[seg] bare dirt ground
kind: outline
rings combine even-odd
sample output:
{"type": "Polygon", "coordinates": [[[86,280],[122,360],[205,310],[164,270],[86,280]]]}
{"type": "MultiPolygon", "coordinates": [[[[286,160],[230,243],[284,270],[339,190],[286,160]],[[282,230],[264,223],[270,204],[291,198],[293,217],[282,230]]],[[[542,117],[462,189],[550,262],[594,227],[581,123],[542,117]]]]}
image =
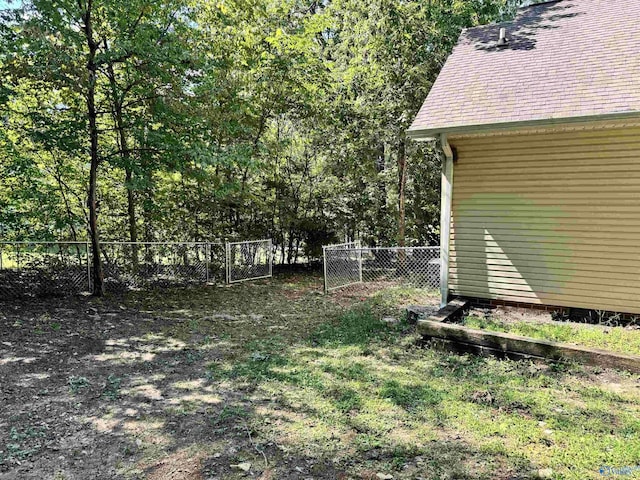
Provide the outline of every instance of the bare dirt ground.
{"type": "Polygon", "coordinates": [[[388,324],[391,316],[401,321],[402,307],[409,304],[437,305],[437,298],[425,292],[385,285],[384,290],[368,285],[324,296],[319,276],[296,275],[228,287],[210,286],[131,293],[99,299],[76,297],[0,303],[0,479],[149,479],[154,480],[277,479],[314,480],[454,479],[599,478],[599,465],[633,465],[640,450],[640,391],[638,378],[621,372],[588,370],[447,354],[418,347],[414,329],[401,322],[388,324]]]}
{"type": "MultiPolygon", "coordinates": [[[[248,343],[273,337],[304,338],[314,328],[376,291],[369,286],[333,296],[329,302],[321,294],[321,280],[315,277],[289,277],[274,287],[267,281],[229,287],[202,287],[134,293],[102,299],[79,297],[41,299],[0,303],[0,479],[107,479],[120,478],[179,479],[230,478],[262,471],[262,479],[273,478],[272,470],[259,463],[283,456],[275,444],[257,446],[244,414],[255,407],[250,388],[240,388],[228,382],[212,382],[208,366],[243,355],[248,343]],[[243,451],[258,459],[246,473],[243,451]]],[[[315,471],[314,478],[337,478],[339,474],[332,463],[290,458],[280,463],[278,478],[306,478],[315,471]]],[[[265,398],[257,403],[270,405],[273,399],[265,398]]]]}

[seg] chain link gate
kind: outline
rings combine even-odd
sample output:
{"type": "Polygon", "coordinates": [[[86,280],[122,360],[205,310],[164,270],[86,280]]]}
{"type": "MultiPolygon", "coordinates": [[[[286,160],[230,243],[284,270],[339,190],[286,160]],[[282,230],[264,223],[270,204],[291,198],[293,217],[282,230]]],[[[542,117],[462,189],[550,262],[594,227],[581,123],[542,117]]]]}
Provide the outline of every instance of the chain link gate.
{"type": "Polygon", "coordinates": [[[245,281],[272,277],[273,265],[273,252],[271,239],[250,241],[232,242],[226,244],[227,284],[235,283],[245,281]]]}
{"type": "Polygon", "coordinates": [[[349,286],[362,282],[362,249],[359,242],[347,242],[347,243],[324,246],[323,251],[324,278],[325,292],[349,286]]]}
{"type": "Polygon", "coordinates": [[[325,292],[365,283],[375,283],[387,285],[404,285],[428,289],[438,289],[440,282],[440,247],[361,247],[358,241],[344,244],[323,246],[324,262],[325,292]]]}

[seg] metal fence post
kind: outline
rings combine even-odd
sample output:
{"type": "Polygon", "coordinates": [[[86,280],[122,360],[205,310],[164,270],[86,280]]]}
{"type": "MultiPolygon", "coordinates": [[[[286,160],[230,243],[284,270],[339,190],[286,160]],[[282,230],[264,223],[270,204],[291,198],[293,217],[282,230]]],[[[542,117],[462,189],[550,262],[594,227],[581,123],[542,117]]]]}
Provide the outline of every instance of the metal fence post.
{"type": "Polygon", "coordinates": [[[206,282],[209,283],[209,263],[210,257],[211,245],[212,244],[209,243],[205,244],[205,266],[206,278],[206,282]]]}
{"type": "Polygon", "coordinates": [[[227,284],[230,284],[230,243],[226,241],[225,246],[225,262],[226,272],[225,279],[227,284]]]}
{"type": "Polygon", "coordinates": [[[269,239],[268,245],[269,259],[269,277],[273,277],[273,243],[272,239],[269,239]]]}
{"type": "Polygon", "coordinates": [[[89,249],[90,249],[88,240],[86,243],[86,251],[87,271],[87,276],[88,288],[90,292],[92,288],[91,269],[91,265],[89,249]]]}
{"type": "Polygon", "coordinates": [[[359,267],[359,282],[362,283],[363,281],[363,266],[362,253],[363,249],[362,249],[361,245],[358,245],[358,249],[359,267]]]}
{"type": "Polygon", "coordinates": [[[324,281],[324,294],[328,293],[327,276],[327,263],[326,250],[326,246],[323,246],[323,261],[324,281]]]}

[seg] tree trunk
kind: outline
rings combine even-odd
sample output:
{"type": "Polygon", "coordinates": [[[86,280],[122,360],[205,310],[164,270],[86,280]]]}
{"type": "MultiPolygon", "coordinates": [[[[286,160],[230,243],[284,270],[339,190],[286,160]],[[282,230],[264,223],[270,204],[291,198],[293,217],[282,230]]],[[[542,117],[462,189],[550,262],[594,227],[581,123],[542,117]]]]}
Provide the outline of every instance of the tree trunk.
{"type": "Polygon", "coordinates": [[[291,265],[293,257],[294,238],[293,229],[290,225],[288,236],[287,258],[287,264],[291,265]]]}
{"type": "Polygon", "coordinates": [[[97,67],[96,62],[96,54],[98,46],[93,37],[92,20],[91,16],[92,10],[92,0],[87,0],[86,9],[83,16],[84,23],[83,27],[89,51],[87,57],[88,83],[86,99],[89,124],[90,150],[90,173],[88,199],[89,217],[89,232],[92,246],[93,296],[104,296],[103,270],[102,266],[100,240],[99,236],[97,206],[97,175],[99,163],[98,152],[98,138],[97,113],[95,104],[96,76],[97,67]]]}
{"type": "MultiPolygon", "coordinates": [[[[378,155],[376,161],[377,180],[378,200],[379,218],[387,218],[389,214],[388,212],[387,197],[387,180],[384,174],[386,167],[386,160],[385,143],[381,143],[378,147],[378,155]]],[[[378,235],[378,239],[376,240],[375,244],[379,246],[389,246],[388,232],[387,228],[381,228],[378,235]]]]}
{"type": "Polygon", "coordinates": [[[398,187],[398,246],[405,247],[405,231],[406,227],[405,208],[405,194],[407,175],[407,169],[405,145],[404,140],[401,140],[399,147],[397,161],[399,178],[398,187]]]}
{"type": "Polygon", "coordinates": [[[154,241],[155,237],[153,229],[154,215],[152,207],[154,200],[154,193],[153,189],[150,185],[152,180],[151,173],[148,173],[147,182],[148,187],[144,191],[145,198],[142,204],[144,227],[144,240],[147,244],[144,248],[144,261],[148,264],[153,263],[153,255],[149,247],[149,243],[154,241]]]}
{"type": "Polygon", "coordinates": [[[60,193],[64,204],[67,217],[69,223],[69,227],[72,238],[74,242],[78,241],[77,233],[74,224],[74,218],[70,203],[67,197],[65,190],[65,185],[62,179],[62,174],[60,171],[59,166],[56,162],[54,176],[57,182],[60,193]]]}
{"type": "MultiPolygon", "coordinates": [[[[399,180],[398,187],[398,247],[405,247],[405,230],[406,226],[405,209],[405,191],[407,175],[406,150],[405,141],[401,139],[399,146],[397,159],[399,180]]],[[[406,253],[403,249],[398,252],[398,273],[401,275],[405,273],[407,269],[406,253]]]]}
{"type": "MultiPolygon", "coordinates": [[[[131,168],[127,167],[125,169],[125,180],[127,184],[127,198],[128,204],[127,208],[129,225],[129,231],[130,241],[135,243],[138,242],[138,236],[136,219],[135,206],[135,198],[133,190],[131,186],[132,178],[132,172],[131,168]]],[[[134,263],[137,264],[137,253],[134,259],[134,263]]]]}
{"type": "Polygon", "coordinates": [[[122,113],[122,107],[120,102],[116,102],[115,115],[116,126],[118,133],[121,152],[121,156],[123,161],[125,172],[125,180],[127,191],[127,207],[129,234],[130,241],[133,243],[131,250],[133,267],[137,267],[139,262],[138,257],[138,235],[135,208],[135,197],[132,185],[133,175],[131,165],[131,155],[129,150],[128,141],[125,131],[122,113]]]}
{"type": "MultiPolygon", "coordinates": [[[[135,197],[132,185],[133,173],[131,165],[131,153],[124,123],[123,108],[123,103],[124,99],[118,93],[118,87],[113,64],[108,64],[107,71],[111,90],[112,102],[112,113],[115,126],[118,136],[118,140],[120,155],[125,172],[125,181],[127,192],[127,207],[129,236],[130,242],[134,243],[131,247],[131,259],[134,267],[138,267],[138,252],[137,248],[138,236],[135,209],[135,197]]],[[[105,41],[105,50],[106,48],[106,39],[105,41]]]]}
{"type": "Polygon", "coordinates": [[[125,177],[127,192],[127,206],[129,229],[130,242],[138,242],[138,237],[135,208],[135,196],[131,183],[133,179],[133,172],[131,166],[131,153],[129,148],[128,139],[125,130],[122,109],[122,105],[120,101],[116,101],[115,108],[115,119],[117,131],[118,131],[121,154],[125,170],[125,177]]]}
{"type": "MultiPolygon", "coordinates": [[[[67,217],[69,224],[68,224],[70,231],[72,241],[77,242],[78,238],[74,223],[74,218],[69,200],[65,192],[65,186],[60,171],[59,166],[56,162],[54,173],[54,178],[56,179],[61,196],[64,204],[67,217]]],[[[79,244],[75,244],[75,249],[77,258],[80,265],[82,264],[82,253],[79,244]]]]}

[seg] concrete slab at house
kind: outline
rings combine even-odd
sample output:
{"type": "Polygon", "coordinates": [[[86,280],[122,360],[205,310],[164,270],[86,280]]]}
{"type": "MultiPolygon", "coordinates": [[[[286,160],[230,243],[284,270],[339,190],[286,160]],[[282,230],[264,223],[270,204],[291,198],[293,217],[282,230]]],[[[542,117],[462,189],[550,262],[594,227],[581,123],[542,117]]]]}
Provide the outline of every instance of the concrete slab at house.
{"type": "Polygon", "coordinates": [[[407,134],[415,140],[438,140],[443,148],[441,253],[443,264],[441,283],[443,302],[452,295],[516,303],[604,310],[640,314],[640,0],[559,0],[522,8],[513,22],[465,29],[407,134]]]}

